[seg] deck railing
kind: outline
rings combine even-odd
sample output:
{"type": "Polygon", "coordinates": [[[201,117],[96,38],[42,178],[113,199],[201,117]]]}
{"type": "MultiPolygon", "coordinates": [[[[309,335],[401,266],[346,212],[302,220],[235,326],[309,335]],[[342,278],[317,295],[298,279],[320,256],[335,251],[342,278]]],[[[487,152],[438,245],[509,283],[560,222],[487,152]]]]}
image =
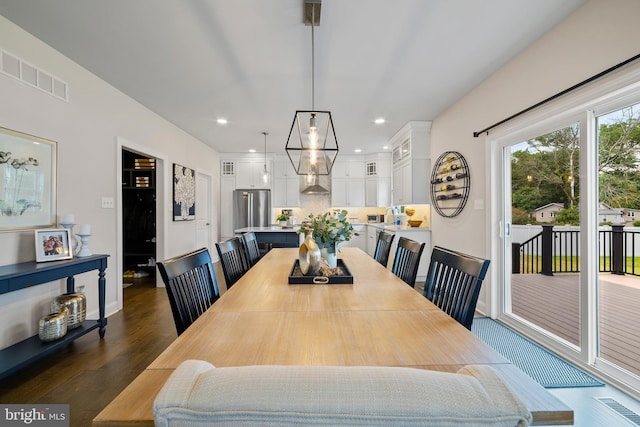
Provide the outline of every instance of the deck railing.
{"type": "MultiPolygon", "coordinates": [[[[516,274],[525,273],[540,273],[546,275],[552,275],[556,273],[576,273],[580,271],[579,259],[580,253],[580,230],[568,228],[560,230],[554,230],[554,225],[542,225],[542,231],[528,239],[523,243],[512,243],[512,273],[516,274]]],[[[640,231],[625,231],[623,225],[612,225],[610,230],[599,230],[600,260],[599,271],[622,275],[626,274],[640,276],[640,267],[636,268],[635,262],[636,254],[640,257],[640,231]]]]}

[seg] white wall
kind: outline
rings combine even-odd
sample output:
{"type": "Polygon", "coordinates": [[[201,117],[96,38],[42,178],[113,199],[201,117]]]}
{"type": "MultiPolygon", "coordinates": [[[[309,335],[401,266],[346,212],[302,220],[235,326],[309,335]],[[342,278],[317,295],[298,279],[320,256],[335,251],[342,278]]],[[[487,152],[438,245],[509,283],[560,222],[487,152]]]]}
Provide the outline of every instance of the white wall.
{"type": "MultiPolygon", "coordinates": [[[[470,165],[472,187],[467,207],[458,217],[451,219],[434,214],[431,221],[432,244],[455,248],[475,255],[489,257],[489,236],[488,209],[491,205],[487,175],[487,150],[483,136],[474,139],[473,133],[489,126],[639,53],[640,26],[636,25],[640,13],[640,0],[591,0],[555,28],[547,33],[536,42],[433,121],[431,132],[431,159],[437,158],[443,151],[456,150],[463,154],[470,165]],[[474,209],[476,201],[484,205],[484,209],[474,209]]],[[[487,301],[485,285],[478,306],[480,310],[487,301]]]]}
{"type": "MultiPolygon", "coordinates": [[[[90,223],[92,231],[90,246],[93,252],[110,255],[107,277],[107,313],[111,314],[121,308],[118,294],[122,284],[121,271],[116,270],[118,254],[116,219],[120,205],[113,209],[101,209],[101,197],[117,197],[117,139],[131,141],[139,147],[148,147],[165,158],[169,164],[176,162],[213,176],[212,199],[215,205],[211,210],[216,213],[219,200],[219,154],[128,97],[7,20],[0,16],[0,47],[69,84],[69,102],[64,102],[0,73],[0,126],[56,141],[58,145],[58,213],[75,213],[76,223],[90,223]]],[[[49,312],[49,303],[52,298],[65,290],[65,283],[62,281],[0,295],[0,349],[36,333],[38,319],[49,312]]],[[[0,266],[35,260],[33,230],[0,233],[0,266]]],[[[169,243],[166,257],[195,249],[195,221],[173,223],[171,219],[171,191],[169,186],[168,199],[165,204],[166,215],[169,219],[165,227],[169,243]]],[[[87,273],[76,278],[76,285],[86,284],[89,318],[97,318],[97,273],[87,273]]],[[[213,223],[217,223],[217,214],[214,214],[213,223]]],[[[217,230],[212,239],[217,240],[217,230]]]]}

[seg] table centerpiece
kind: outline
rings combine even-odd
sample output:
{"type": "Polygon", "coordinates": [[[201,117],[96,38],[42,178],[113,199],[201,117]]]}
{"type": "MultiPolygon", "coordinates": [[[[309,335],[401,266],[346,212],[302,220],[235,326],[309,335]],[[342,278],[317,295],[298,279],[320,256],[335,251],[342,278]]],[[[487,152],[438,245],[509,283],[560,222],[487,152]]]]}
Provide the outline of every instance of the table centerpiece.
{"type": "Polygon", "coordinates": [[[298,231],[299,234],[309,234],[320,249],[323,257],[331,269],[337,267],[337,254],[341,242],[345,242],[350,240],[353,232],[353,227],[347,219],[347,210],[342,210],[317,215],[311,214],[308,217],[309,219],[303,223],[298,231]]]}

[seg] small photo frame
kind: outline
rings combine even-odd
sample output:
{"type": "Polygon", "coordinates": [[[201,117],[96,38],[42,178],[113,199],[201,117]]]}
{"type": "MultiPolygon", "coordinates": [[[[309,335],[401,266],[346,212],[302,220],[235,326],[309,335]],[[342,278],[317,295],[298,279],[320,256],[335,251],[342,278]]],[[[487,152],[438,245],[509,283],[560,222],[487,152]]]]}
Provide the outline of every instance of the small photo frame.
{"type": "Polygon", "coordinates": [[[36,262],[55,261],[60,260],[71,259],[73,255],[71,247],[71,237],[69,229],[35,229],[35,240],[36,262]]]}

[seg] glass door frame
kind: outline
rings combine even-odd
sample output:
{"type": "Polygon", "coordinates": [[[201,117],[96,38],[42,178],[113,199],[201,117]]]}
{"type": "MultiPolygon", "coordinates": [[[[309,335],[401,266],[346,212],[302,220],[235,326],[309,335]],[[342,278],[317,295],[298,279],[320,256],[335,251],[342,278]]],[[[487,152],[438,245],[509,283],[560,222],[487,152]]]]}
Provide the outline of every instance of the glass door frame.
{"type": "MultiPolygon", "coordinates": [[[[496,259],[500,260],[499,286],[495,288],[498,306],[492,312],[496,318],[546,346],[575,360],[587,361],[584,350],[546,333],[541,327],[525,321],[511,314],[511,188],[511,146],[560,129],[578,124],[580,131],[580,154],[587,142],[587,114],[571,112],[570,114],[560,114],[543,119],[518,130],[495,135],[488,140],[495,146],[495,155],[492,161],[492,170],[499,171],[500,179],[493,183],[492,194],[498,196],[491,206],[496,206],[499,217],[497,231],[498,238],[491,241],[496,247],[496,259]]],[[[580,294],[580,323],[584,324],[586,315],[589,311],[588,295],[586,291],[585,274],[589,267],[581,255],[580,294]]],[[[589,204],[582,191],[588,184],[585,179],[585,166],[581,155],[580,160],[581,187],[580,206],[581,219],[589,216],[585,209],[589,204]]],[[[588,239],[581,238],[580,243],[581,254],[589,248],[588,239]]],[[[582,236],[587,236],[585,223],[581,222],[580,230],[582,236]]],[[[580,342],[583,346],[590,341],[585,340],[581,329],[580,342]]]]}
{"type": "MultiPolygon", "coordinates": [[[[604,359],[599,357],[598,352],[598,336],[597,331],[598,317],[594,316],[592,320],[595,333],[593,339],[593,346],[592,351],[589,355],[593,365],[598,372],[603,374],[613,383],[635,397],[640,399],[640,378],[604,359]]],[[[596,141],[597,137],[597,121],[598,117],[623,109],[630,106],[640,104],[640,70],[635,73],[638,81],[634,84],[629,85],[618,90],[611,96],[607,97],[596,104],[590,112],[593,123],[593,140],[596,141]]],[[[593,156],[596,168],[599,160],[597,144],[594,144],[594,151],[593,156]]],[[[595,255],[595,263],[599,262],[597,245],[594,245],[595,255]]],[[[598,191],[596,186],[595,198],[598,204],[599,200],[598,191]]],[[[598,288],[593,289],[597,303],[598,288]]],[[[596,220],[595,226],[597,230],[598,225],[596,220]]],[[[597,313],[597,304],[596,309],[595,313],[597,313]]]]}
{"type": "Polygon", "coordinates": [[[640,101],[640,64],[630,69],[604,80],[597,85],[591,86],[533,111],[494,130],[486,137],[489,205],[488,224],[492,259],[496,260],[491,281],[490,316],[496,318],[591,373],[627,391],[636,397],[640,396],[640,382],[638,378],[598,357],[598,324],[597,309],[599,265],[598,241],[598,161],[596,117],[640,101]],[[577,122],[580,127],[580,248],[580,348],[574,348],[544,333],[541,329],[520,321],[508,313],[510,297],[511,254],[510,241],[511,220],[510,161],[510,146],[577,122]]]}

